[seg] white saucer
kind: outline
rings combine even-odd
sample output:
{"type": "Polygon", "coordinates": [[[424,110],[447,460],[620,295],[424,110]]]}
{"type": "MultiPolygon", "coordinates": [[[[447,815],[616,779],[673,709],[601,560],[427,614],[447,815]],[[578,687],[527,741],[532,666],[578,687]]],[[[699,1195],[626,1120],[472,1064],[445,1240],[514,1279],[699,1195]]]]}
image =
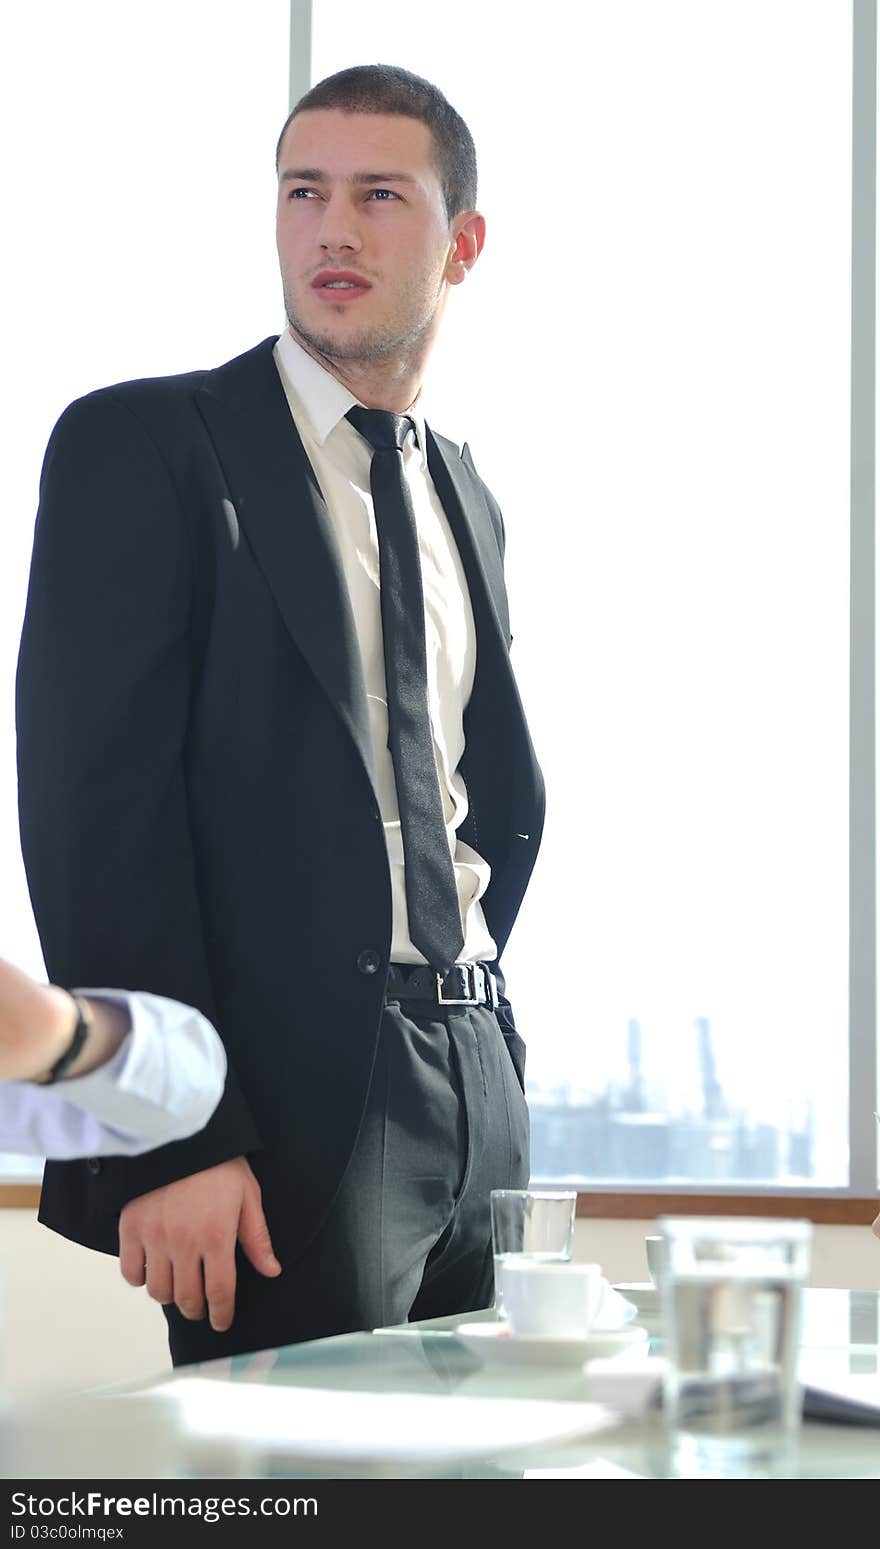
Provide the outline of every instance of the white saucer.
{"type": "Polygon", "coordinates": [[[455,1330],[456,1338],[482,1359],[504,1364],[552,1367],[580,1365],[593,1358],[611,1356],[637,1343],[648,1340],[648,1330],[631,1324],[612,1330],[596,1330],[584,1338],[567,1338],[550,1335],[530,1336],[512,1334],[504,1323],[495,1322],[477,1323],[459,1325],[455,1330]]]}
{"type": "Polygon", "coordinates": [[[649,1281],[644,1282],[615,1282],[613,1289],[636,1307],[638,1315],[659,1313],[661,1306],[660,1290],[649,1281]]]}

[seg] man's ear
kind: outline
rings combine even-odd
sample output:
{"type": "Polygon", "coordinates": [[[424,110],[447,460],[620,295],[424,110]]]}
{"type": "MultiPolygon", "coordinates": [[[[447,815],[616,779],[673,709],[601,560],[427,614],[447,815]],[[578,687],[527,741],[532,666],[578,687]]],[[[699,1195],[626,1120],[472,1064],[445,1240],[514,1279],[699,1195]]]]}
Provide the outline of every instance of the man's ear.
{"type": "Polygon", "coordinates": [[[461,283],[478,258],[485,240],[485,219],[479,212],[471,211],[457,217],[453,225],[451,253],[447,263],[446,277],[449,284],[461,283]]]}

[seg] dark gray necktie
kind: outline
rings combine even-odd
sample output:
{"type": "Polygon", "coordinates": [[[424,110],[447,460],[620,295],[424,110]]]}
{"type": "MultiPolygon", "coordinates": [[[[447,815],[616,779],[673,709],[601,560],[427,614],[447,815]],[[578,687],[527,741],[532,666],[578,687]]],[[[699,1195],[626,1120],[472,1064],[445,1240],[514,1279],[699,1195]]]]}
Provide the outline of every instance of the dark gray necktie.
{"type": "Polygon", "coordinates": [[[356,406],[346,416],[373,448],[370,479],[379,546],[381,615],[383,635],[390,750],[393,763],[403,843],[405,884],[410,940],[437,972],[446,973],[461,953],[464,936],[436,766],[428,701],[424,603],[416,521],[404,472],[402,448],[414,422],[407,416],[356,406]]]}

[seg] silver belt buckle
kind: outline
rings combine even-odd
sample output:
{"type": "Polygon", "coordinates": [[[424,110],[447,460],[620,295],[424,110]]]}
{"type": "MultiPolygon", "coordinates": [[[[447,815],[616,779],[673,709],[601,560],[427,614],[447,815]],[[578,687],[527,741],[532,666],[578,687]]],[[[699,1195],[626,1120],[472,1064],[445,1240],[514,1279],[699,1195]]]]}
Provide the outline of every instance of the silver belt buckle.
{"type": "Polygon", "coordinates": [[[454,965],[465,972],[466,980],[469,980],[471,993],[469,997],[461,998],[446,998],[443,993],[443,978],[438,972],[435,976],[436,981],[438,1005],[466,1005],[475,1006],[481,1003],[477,993],[477,965],[473,963],[454,965]]]}

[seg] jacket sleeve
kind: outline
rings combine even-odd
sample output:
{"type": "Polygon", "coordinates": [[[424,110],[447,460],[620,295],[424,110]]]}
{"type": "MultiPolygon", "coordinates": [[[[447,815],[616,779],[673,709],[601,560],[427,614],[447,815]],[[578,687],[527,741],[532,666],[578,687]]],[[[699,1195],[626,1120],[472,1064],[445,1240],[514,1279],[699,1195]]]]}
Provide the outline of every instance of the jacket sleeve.
{"type": "MultiPolygon", "coordinates": [[[[194,1006],[218,1026],[202,931],[183,766],[192,684],[193,557],[188,528],[171,473],[158,447],[129,406],[108,389],[74,403],[57,423],[44,462],[16,687],[20,829],[28,883],[49,978],[60,984],[113,984],[160,994],[194,1006]]],[[[258,1147],[259,1138],[231,1067],[222,1100],[200,1134],[102,1169],[103,1209],[115,1214],[129,1198],[258,1147]]]]}

